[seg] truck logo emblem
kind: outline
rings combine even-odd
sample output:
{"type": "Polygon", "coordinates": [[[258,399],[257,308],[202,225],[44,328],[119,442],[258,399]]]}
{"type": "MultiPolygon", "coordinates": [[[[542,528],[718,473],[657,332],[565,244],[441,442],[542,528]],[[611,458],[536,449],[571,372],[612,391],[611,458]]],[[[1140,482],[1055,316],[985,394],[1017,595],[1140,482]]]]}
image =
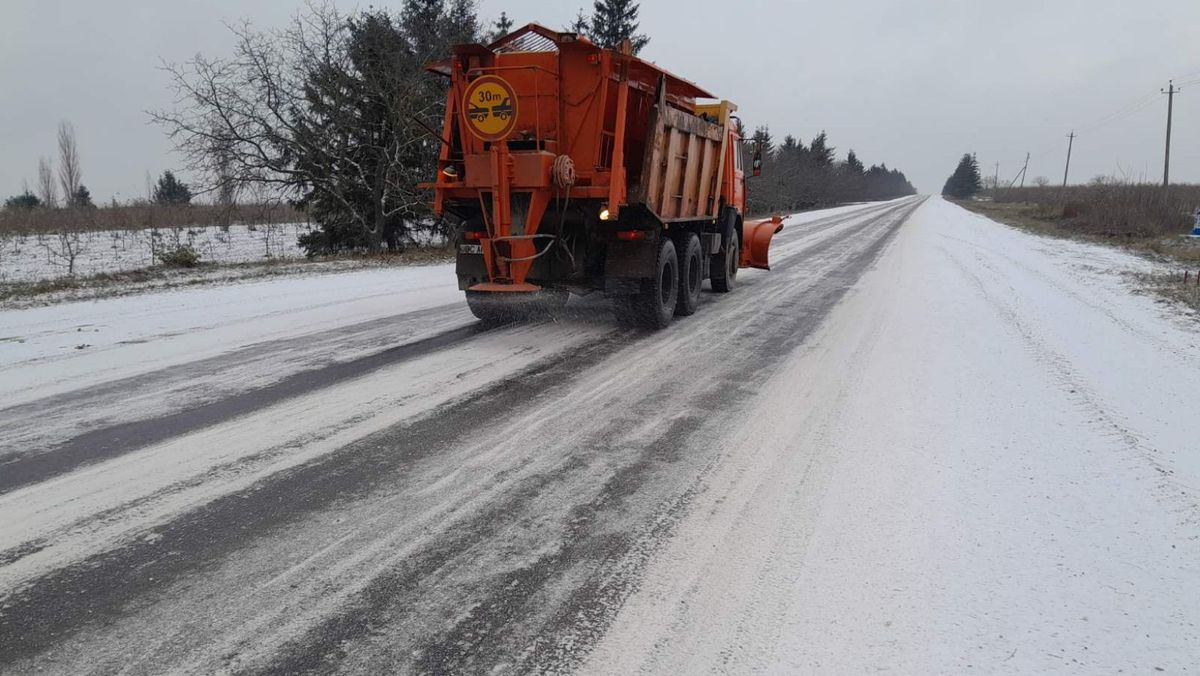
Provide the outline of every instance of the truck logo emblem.
{"type": "Polygon", "coordinates": [[[516,93],[508,82],[498,76],[484,75],[471,82],[468,86],[463,99],[463,107],[468,127],[473,134],[484,141],[498,141],[507,137],[514,129],[518,113],[516,93]]]}

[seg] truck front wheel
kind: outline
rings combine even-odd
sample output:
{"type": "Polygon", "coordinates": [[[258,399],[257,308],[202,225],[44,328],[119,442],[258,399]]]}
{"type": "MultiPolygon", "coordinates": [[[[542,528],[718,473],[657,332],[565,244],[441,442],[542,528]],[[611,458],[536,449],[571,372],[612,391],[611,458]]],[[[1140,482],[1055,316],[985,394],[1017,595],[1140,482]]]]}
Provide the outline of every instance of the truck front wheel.
{"type": "Polygon", "coordinates": [[[733,289],[740,262],[740,251],[738,235],[735,230],[732,234],[726,235],[726,241],[722,251],[712,256],[710,270],[710,281],[713,291],[724,293],[733,289]]]}
{"type": "Polygon", "coordinates": [[[679,292],[679,263],[674,244],[669,238],[664,237],[660,242],[655,269],[650,279],[644,280],[641,292],[631,296],[618,296],[613,299],[614,309],[617,319],[621,323],[655,330],[665,328],[670,322],[675,312],[679,292]]]}

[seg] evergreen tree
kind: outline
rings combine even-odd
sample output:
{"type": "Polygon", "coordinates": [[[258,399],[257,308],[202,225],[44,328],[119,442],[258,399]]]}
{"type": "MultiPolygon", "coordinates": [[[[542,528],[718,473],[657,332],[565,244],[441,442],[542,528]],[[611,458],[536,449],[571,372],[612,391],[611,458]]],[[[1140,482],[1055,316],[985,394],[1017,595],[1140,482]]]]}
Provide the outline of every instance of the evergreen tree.
{"type": "Polygon", "coordinates": [[[853,175],[862,175],[865,170],[863,163],[858,159],[852,148],[848,153],[846,163],[845,165],[847,172],[853,175]]]}
{"type": "Polygon", "coordinates": [[[761,152],[764,160],[774,154],[775,150],[772,136],[769,130],[769,126],[760,126],[755,129],[751,141],[755,151],[761,152]]]}
{"type": "Polygon", "coordinates": [[[488,37],[489,41],[494,41],[512,32],[514,22],[507,16],[506,12],[502,11],[498,19],[493,22],[493,29],[488,37]]]}
{"type": "Polygon", "coordinates": [[[69,198],[68,202],[69,206],[77,208],[96,208],[91,197],[90,192],[85,185],[80,184],[74,193],[69,198]]]}
{"type": "Polygon", "coordinates": [[[153,202],[163,205],[186,205],[191,203],[192,194],[189,186],[176,178],[172,171],[165,170],[154,188],[153,202]]]}
{"type": "Polygon", "coordinates": [[[10,197],[6,200],[4,205],[6,209],[23,209],[27,210],[40,207],[42,203],[38,197],[27,189],[23,193],[10,197]]]}
{"type": "Polygon", "coordinates": [[[827,146],[827,136],[825,131],[823,131],[809,143],[809,155],[813,164],[819,167],[827,167],[833,164],[835,148],[827,146]]]}
{"type": "MultiPolygon", "coordinates": [[[[313,71],[306,85],[306,97],[313,113],[297,130],[301,150],[296,165],[313,176],[325,176],[326,186],[319,191],[314,185],[300,200],[323,229],[301,237],[301,244],[310,255],[347,249],[395,247],[405,228],[406,219],[416,215],[416,210],[405,210],[389,197],[388,186],[400,183],[404,165],[427,167],[433,159],[422,144],[405,144],[396,150],[401,140],[396,112],[408,109],[402,100],[413,93],[399,84],[413,81],[409,75],[446,42],[435,28],[449,25],[443,1],[411,0],[404,7],[398,21],[383,11],[369,11],[348,20],[348,67],[313,71]],[[330,157],[337,157],[359,168],[356,172],[340,171],[330,157]],[[435,30],[418,28],[431,25],[435,30]]],[[[436,100],[438,80],[429,79],[416,83],[420,97],[436,100]]]]}
{"type": "Polygon", "coordinates": [[[649,41],[649,37],[637,33],[639,6],[634,0],[595,0],[590,25],[589,37],[597,44],[606,48],[615,48],[624,40],[630,40],[634,54],[639,53],[649,41]]]}
{"type": "Polygon", "coordinates": [[[479,36],[480,30],[476,13],[475,0],[450,0],[449,5],[445,12],[442,28],[442,36],[446,47],[451,45],[475,42],[479,36]]]}
{"type": "Polygon", "coordinates": [[[957,199],[970,199],[982,189],[982,183],[977,162],[970,153],[963,155],[953,174],[947,180],[941,193],[946,196],[957,199]]]}
{"type": "MultiPolygon", "coordinates": [[[[400,12],[400,28],[409,39],[412,50],[416,55],[432,57],[441,53],[445,44],[439,29],[445,25],[445,0],[406,0],[400,12]]],[[[370,30],[370,23],[386,21],[390,29],[391,19],[387,14],[377,11],[368,11],[360,19],[351,21],[361,27],[367,26],[366,30],[370,30]]]]}
{"type": "Polygon", "coordinates": [[[324,186],[310,186],[301,200],[322,229],[302,236],[301,244],[310,256],[346,249],[400,249],[428,216],[429,199],[415,187],[428,178],[429,168],[435,165],[439,147],[411,120],[420,119],[430,128],[440,128],[448,82],[423,75],[423,64],[445,54],[453,44],[475,42],[480,38],[472,1],[408,0],[397,19],[384,10],[369,10],[348,19],[348,67],[313,72],[306,86],[306,98],[312,112],[298,129],[301,150],[296,162],[308,174],[323,177],[324,186]],[[346,158],[358,171],[344,171],[343,161],[330,158],[346,158]],[[441,27],[431,32],[421,26],[441,27]],[[332,145],[335,152],[325,152],[332,145]]]}
{"type": "Polygon", "coordinates": [[[849,151],[845,161],[835,161],[832,156],[833,150],[825,133],[815,138],[808,147],[798,138],[789,134],[776,146],[767,127],[761,125],[748,140],[744,150],[745,166],[749,167],[754,147],[761,143],[765,149],[762,173],[758,178],[747,174],[747,208],[750,213],[761,214],[779,211],[793,211],[860,200],[880,200],[915,194],[916,190],[902,173],[881,164],[864,169],[864,164],[854,151],[849,151]]]}
{"type": "Polygon", "coordinates": [[[575,33],[581,35],[589,35],[591,31],[591,27],[589,19],[580,8],[575,19],[564,29],[568,32],[575,33]]]}

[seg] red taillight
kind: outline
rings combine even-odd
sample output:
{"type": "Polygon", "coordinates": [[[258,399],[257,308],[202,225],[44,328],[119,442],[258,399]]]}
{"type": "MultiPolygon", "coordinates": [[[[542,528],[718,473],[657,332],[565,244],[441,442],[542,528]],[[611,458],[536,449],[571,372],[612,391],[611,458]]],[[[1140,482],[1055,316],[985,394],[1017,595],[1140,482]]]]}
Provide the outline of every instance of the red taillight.
{"type": "Polygon", "coordinates": [[[597,53],[593,53],[588,55],[587,60],[589,64],[596,65],[600,64],[600,55],[597,53]]]}
{"type": "Polygon", "coordinates": [[[633,241],[644,240],[646,237],[646,232],[637,230],[624,230],[615,232],[618,240],[627,241],[633,241]]]}
{"type": "Polygon", "coordinates": [[[477,241],[481,239],[485,234],[484,232],[480,231],[465,231],[464,234],[464,239],[468,241],[477,241]]]}

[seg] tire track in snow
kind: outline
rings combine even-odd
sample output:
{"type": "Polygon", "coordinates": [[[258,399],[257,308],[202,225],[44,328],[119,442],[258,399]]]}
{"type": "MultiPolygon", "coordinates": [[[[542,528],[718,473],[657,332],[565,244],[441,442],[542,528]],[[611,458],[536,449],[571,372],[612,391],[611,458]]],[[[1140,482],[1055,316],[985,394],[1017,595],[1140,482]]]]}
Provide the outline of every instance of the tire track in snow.
{"type": "MultiPolygon", "coordinates": [[[[633,537],[624,538],[605,553],[604,566],[582,584],[573,588],[560,610],[544,622],[531,647],[495,631],[496,616],[504,617],[508,585],[526,573],[544,577],[544,572],[521,570],[494,586],[500,593],[480,602],[480,606],[492,609],[491,613],[474,613],[461,620],[450,633],[423,648],[418,670],[437,674],[496,666],[480,656],[528,653],[518,669],[540,673],[569,671],[599,636],[636,583],[641,568],[687,512],[691,498],[703,489],[706,470],[701,468],[697,477],[675,488],[680,492],[658,503],[657,508],[637,526],[633,537]],[[478,639],[493,634],[491,640],[478,639]]],[[[751,382],[767,376],[778,362],[802,344],[863,271],[884,250],[902,219],[878,227],[877,237],[866,245],[835,252],[837,242],[826,242],[808,252],[827,271],[813,288],[795,288],[794,280],[769,278],[767,286],[812,293],[801,300],[791,294],[796,313],[778,313],[774,307],[762,313],[774,317],[787,316],[790,321],[775,321],[772,330],[734,336],[745,358],[739,360],[736,370],[747,370],[751,382]]],[[[713,440],[721,437],[717,429],[729,427],[722,419],[708,429],[695,430],[688,436],[682,430],[669,432],[658,442],[676,448],[678,453],[696,453],[706,444],[695,437],[708,438],[709,452],[718,452],[713,440]]],[[[742,389],[732,394],[717,388],[682,407],[687,410],[718,410],[748,399],[755,391],[742,389]]],[[[599,544],[567,539],[555,557],[570,561],[599,544]]],[[[507,617],[504,625],[525,624],[531,619],[507,617]]],[[[630,477],[641,477],[647,472],[637,467],[630,477]]],[[[760,322],[746,321],[741,326],[761,326],[760,322]]],[[[680,405],[678,397],[671,404],[680,405]]]]}
{"type": "MultiPolygon", "coordinates": [[[[1200,493],[1200,487],[1181,482],[1173,476],[1173,471],[1161,461],[1162,452],[1133,430],[1093,391],[1088,382],[1065,354],[1056,349],[1026,320],[1018,309],[986,287],[980,274],[948,250],[943,248],[948,258],[952,260],[963,276],[1020,339],[1032,356],[1044,365],[1060,385],[1066,397],[1074,401],[1080,410],[1088,412],[1095,420],[1094,424],[1112,437],[1127,451],[1152,468],[1159,475],[1160,491],[1164,498],[1178,505],[1177,509],[1186,522],[1195,524],[1200,519],[1197,515],[1195,500],[1200,493]]],[[[1075,294],[1048,282],[1048,286],[1057,289],[1074,300],[1106,316],[1110,314],[1106,309],[1084,300],[1075,294]]],[[[1163,341],[1157,336],[1133,330],[1134,335],[1147,342],[1159,344],[1163,341]]],[[[995,277],[1001,276],[986,258],[976,257],[974,263],[993,272],[995,277]]],[[[1126,322],[1114,322],[1121,330],[1130,330],[1126,322]]]]}
{"type": "MultiPolygon", "coordinates": [[[[649,335],[623,334],[615,340],[600,339],[475,395],[417,421],[382,431],[309,464],[272,475],[251,488],[215,500],[162,525],[147,538],[42,577],[0,609],[0,635],[19,637],[17,644],[0,652],[0,664],[31,657],[64,642],[69,635],[121,621],[149,608],[180,603],[170,591],[182,581],[206,575],[258,541],[290,528],[301,528],[310,517],[349,504],[372,504],[382,486],[403,478],[414,464],[437,462],[439,455],[522,411],[545,409],[568,393],[578,398],[578,377],[596,371],[596,392],[624,389],[640,393],[632,404],[645,411],[664,406],[715,412],[708,421],[686,421],[648,432],[647,445],[596,477],[601,488],[574,487],[581,462],[607,463],[570,446],[566,454],[510,467],[483,504],[461,503],[449,513],[461,513],[451,530],[420,535],[413,556],[384,560],[352,603],[335,594],[347,612],[320,612],[326,619],[278,655],[268,652],[256,666],[267,668],[346,666],[353,657],[340,646],[367,642],[368,655],[392,655],[401,648],[368,645],[381,626],[395,627],[395,609],[432,601],[430,585],[441,594],[471,585],[438,586],[438,578],[481,551],[505,559],[496,539],[514,528],[510,520],[531,518],[553,489],[567,494],[555,506],[599,524],[593,528],[567,528],[554,553],[513,570],[510,579],[531,586],[530,595],[554,588],[567,594],[543,612],[490,580],[473,584],[484,595],[476,614],[454,618],[444,633],[423,636],[418,665],[464,667],[519,654],[517,628],[525,623],[545,629],[534,637],[537,657],[575,655],[587,646],[636,580],[639,556],[645,556],[683,510],[678,498],[690,489],[676,475],[687,467],[687,453],[707,446],[695,435],[717,435],[731,414],[723,407],[754,392],[742,383],[770,372],[776,362],[796,348],[880,252],[901,220],[814,243],[809,251],[813,265],[786,275],[750,276],[744,285],[754,302],[737,302],[746,296],[706,297],[700,316],[678,330],[649,335]],[[617,369],[624,356],[647,353],[659,355],[709,354],[721,367],[681,389],[678,377],[656,384],[638,383],[639,371],[651,363],[635,360],[617,369]],[[613,519],[636,536],[614,539],[613,519]],[[404,573],[386,573],[409,561],[425,562],[404,573]],[[580,570],[590,562],[601,570],[580,570]],[[517,615],[504,613],[515,602],[517,615]]],[[[601,426],[592,441],[603,459],[606,445],[630,434],[619,416],[601,426]]],[[[257,640],[234,626],[226,641],[257,640]]],[[[151,650],[143,664],[161,664],[166,655],[151,650]]],[[[377,529],[372,535],[382,546],[393,536],[377,529]]],[[[214,647],[193,646],[199,656],[213,656],[214,647]]],[[[215,666],[212,661],[186,662],[203,671],[215,666]]],[[[340,566],[350,553],[328,552],[340,566]]],[[[79,664],[108,664],[95,654],[79,664]]],[[[294,573],[320,576],[325,567],[294,573]]],[[[494,443],[510,444],[502,435],[494,443]]]]}
{"type": "MultiPolygon", "coordinates": [[[[1112,308],[1104,306],[1085,294],[1071,288],[1059,279],[1020,260],[1000,250],[984,246],[966,239],[944,234],[941,236],[953,240],[984,252],[988,255],[1003,259],[1008,264],[1023,271],[1058,292],[1104,316],[1109,322],[1141,340],[1152,342],[1165,352],[1169,352],[1175,358],[1195,364],[1199,361],[1193,353],[1179,349],[1177,345],[1165,340],[1160,336],[1148,331],[1143,327],[1132,323],[1119,316],[1112,308]]],[[[973,212],[968,212],[977,217],[1015,232],[1022,232],[1011,226],[993,221],[973,212]]]]}
{"type": "MultiPolygon", "coordinates": [[[[105,460],[210,426],[237,416],[249,414],[285,400],[307,394],[388,366],[398,364],[449,348],[481,333],[485,329],[477,322],[351,360],[295,373],[269,385],[239,393],[158,417],[135,420],[88,431],[46,452],[19,456],[0,465],[0,495],[21,487],[67,473],[88,464],[105,460]]],[[[135,378],[133,383],[123,383],[120,389],[140,387],[142,378],[135,378]]],[[[220,367],[222,359],[216,364],[203,364],[200,369],[220,367]]],[[[105,396],[112,394],[107,386],[105,396]]],[[[251,351],[257,354],[262,348],[251,351]]]]}
{"type": "Polygon", "coordinates": [[[272,476],[248,489],[216,499],[156,529],[150,537],[139,538],[114,551],[96,556],[43,576],[14,595],[0,596],[0,636],[11,637],[0,649],[0,664],[39,652],[84,625],[119,614],[130,599],[152,594],[177,578],[200,569],[246,545],[246,537],[302,520],[306,515],[369,490],[378,474],[402,471],[403,466],[468,433],[471,428],[503,415],[502,403],[515,393],[533,398],[551,393],[566,373],[589,361],[602,359],[622,345],[622,340],[597,341],[496,383],[490,387],[409,424],[368,437],[319,460],[272,476]],[[380,446],[380,438],[402,438],[402,448],[380,446]],[[236,523],[242,536],[231,537],[225,526],[236,523]]]}
{"type": "Polygon", "coordinates": [[[97,432],[106,427],[163,417],[187,408],[215,403],[219,399],[266,387],[303,370],[317,369],[369,355],[397,345],[416,341],[473,323],[465,309],[456,304],[409,312],[282,339],[256,342],[244,346],[230,345],[228,352],[167,368],[90,385],[71,391],[0,409],[0,418],[7,422],[0,430],[0,482],[10,463],[58,448],[85,434],[97,432]]]}

